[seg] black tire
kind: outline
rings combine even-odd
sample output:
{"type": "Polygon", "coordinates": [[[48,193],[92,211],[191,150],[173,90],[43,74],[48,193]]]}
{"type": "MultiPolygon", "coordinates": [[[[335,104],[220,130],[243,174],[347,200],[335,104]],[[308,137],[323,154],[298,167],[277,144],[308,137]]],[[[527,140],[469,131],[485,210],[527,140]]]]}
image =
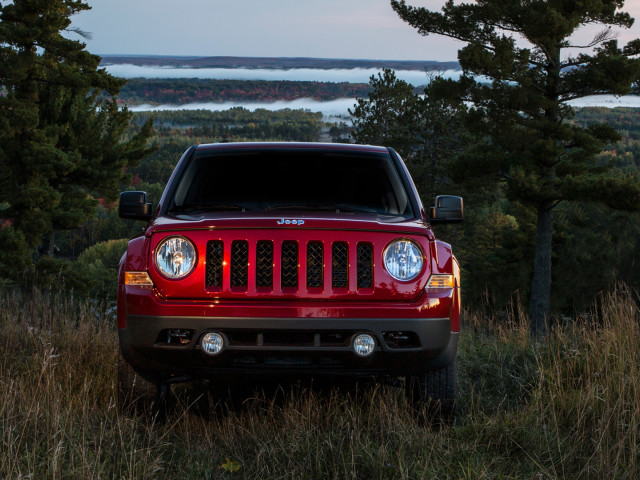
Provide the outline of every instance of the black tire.
{"type": "Polygon", "coordinates": [[[118,364],[118,407],[120,412],[124,414],[139,414],[155,416],[158,412],[161,398],[160,383],[147,380],[138,374],[129,364],[120,353],[118,364]]]}
{"type": "Polygon", "coordinates": [[[440,369],[434,370],[429,370],[419,375],[407,377],[406,382],[408,397],[416,408],[421,412],[426,407],[429,419],[446,424],[451,424],[455,418],[455,412],[457,388],[457,361],[455,359],[452,363],[440,369]]]}

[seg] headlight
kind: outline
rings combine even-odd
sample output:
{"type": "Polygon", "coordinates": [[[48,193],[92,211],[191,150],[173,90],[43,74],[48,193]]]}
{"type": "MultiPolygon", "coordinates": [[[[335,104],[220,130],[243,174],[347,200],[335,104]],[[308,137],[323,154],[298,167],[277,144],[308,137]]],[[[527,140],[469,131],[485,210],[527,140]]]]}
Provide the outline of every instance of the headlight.
{"type": "Polygon", "coordinates": [[[384,262],[384,266],[391,276],[400,281],[408,281],[413,279],[418,276],[422,269],[424,262],[422,249],[418,244],[411,240],[405,239],[399,239],[392,242],[387,246],[383,254],[384,262]]]}
{"type": "Polygon", "coordinates": [[[181,278],[189,274],[195,266],[196,262],[196,251],[191,241],[184,237],[178,236],[174,236],[166,238],[160,242],[156,248],[155,261],[155,265],[162,274],[168,278],[173,279],[181,278]]]}

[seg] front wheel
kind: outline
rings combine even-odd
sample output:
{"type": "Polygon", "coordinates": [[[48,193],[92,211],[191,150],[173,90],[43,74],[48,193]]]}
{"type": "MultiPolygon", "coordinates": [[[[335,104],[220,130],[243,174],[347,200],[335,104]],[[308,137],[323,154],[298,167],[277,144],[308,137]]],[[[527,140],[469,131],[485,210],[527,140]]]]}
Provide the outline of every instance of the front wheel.
{"type": "Polygon", "coordinates": [[[455,359],[452,363],[442,368],[435,370],[429,370],[415,376],[406,377],[406,384],[408,396],[414,405],[420,409],[425,405],[428,409],[429,414],[437,420],[447,424],[451,424],[455,417],[455,405],[457,389],[457,361],[455,359]]]}

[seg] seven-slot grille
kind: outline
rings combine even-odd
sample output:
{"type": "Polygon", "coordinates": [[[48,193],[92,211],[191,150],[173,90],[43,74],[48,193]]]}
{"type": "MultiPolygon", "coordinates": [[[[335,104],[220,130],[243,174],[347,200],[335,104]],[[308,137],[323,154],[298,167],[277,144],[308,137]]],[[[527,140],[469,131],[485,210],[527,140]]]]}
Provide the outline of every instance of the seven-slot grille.
{"type": "MultiPolygon", "coordinates": [[[[349,271],[350,261],[356,262],[357,288],[373,288],[373,274],[374,270],[373,253],[373,245],[368,242],[358,242],[355,258],[349,259],[349,246],[347,242],[332,242],[328,244],[321,241],[310,241],[302,245],[297,240],[285,240],[279,243],[268,240],[258,240],[252,250],[247,240],[231,240],[230,245],[230,263],[228,271],[230,276],[230,286],[235,289],[247,288],[251,277],[255,283],[255,287],[261,291],[274,291],[274,269],[279,270],[280,286],[283,291],[303,288],[312,289],[321,289],[328,287],[335,289],[349,289],[349,271]],[[324,285],[325,268],[331,268],[331,285],[324,285]],[[331,252],[330,262],[325,265],[325,248],[331,252]],[[301,276],[301,262],[306,264],[306,275],[301,276]],[[255,276],[249,275],[252,268],[255,268],[255,276]],[[278,265],[275,258],[279,258],[278,265]]],[[[207,288],[222,288],[224,274],[224,251],[225,245],[222,240],[207,241],[205,283],[207,288]]]]}

